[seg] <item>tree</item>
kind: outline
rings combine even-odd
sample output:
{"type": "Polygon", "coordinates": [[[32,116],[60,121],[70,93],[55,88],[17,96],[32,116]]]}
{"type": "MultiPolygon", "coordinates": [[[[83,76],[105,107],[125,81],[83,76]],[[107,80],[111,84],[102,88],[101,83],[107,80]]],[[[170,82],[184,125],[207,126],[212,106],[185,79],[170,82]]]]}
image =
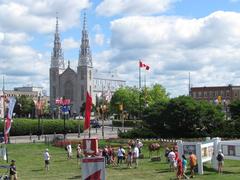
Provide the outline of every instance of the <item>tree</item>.
{"type": "Polygon", "coordinates": [[[230,113],[232,121],[233,120],[235,120],[240,118],[240,100],[236,100],[232,102],[231,103],[229,106],[230,113]]]}
{"type": "Polygon", "coordinates": [[[129,116],[133,118],[134,116],[138,118],[140,110],[140,105],[139,100],[141,103],[141,111],[142,111],[149,106],[150,107],[157,103],[166,102],[169,100],[168,94],[166,92],[165,88],[158,84],[156,84],[151,87],[147,88],[146,88],[141,91],[137,88],[133,87],[126,87],[118,89],[114,94],[111,100],[110,104],[110,108],[112,113],[120,113],[119,106],[121,103],[123,106],[123,110],[128,112],[129,116]]]}
{"type": "Polygon", "coordinates": [[[123,110],[127,111],[128,112],[130,116],[138,116],[139,108],[139,91],[137,88],[127,87],[123,87],[125,88],[121,88],[116,91],[113,96],[110,103],[110,111],[113,113],[120,113],[120,109],[119,108],[122,103],[123,106],[123,110]]]}
{"type": "Polygon", "coordinates": [[[142,96],[146,98],[146,103],[150,106],[151,106],[157,103],[165,102],[169,101],[169,94],[167,93],[166,92],[165,88],[159,84],[155,84],[151,87],[150,88],[146,88],[144,92],[144,96],[142,96]]]}
{"type": "Polygon", "coordinates": [[[19,116],[23,116],[28,117],[29,113],[33,118],[35,111],[35,106],[34,102],[31,97],[30,97],[23,95],[19,97],[17,97],[17,101],[15,105],[14,111],[16,114],[19,113],[21,113],[17,115],[19,116]]]}
{"type": "Polygon", "coordinates": [[[213,136],[219,134],[223,126],[224,114],[222,113],[220,108],[213,105],[205,101],[197,101],[188,96],[183,96],[171,99],[169,102],[161,103],[156,103],[150,108],[146,109],[146,115],[144,118],[147,127],[155,133],[163,137],[192,137],[213,136]]]}

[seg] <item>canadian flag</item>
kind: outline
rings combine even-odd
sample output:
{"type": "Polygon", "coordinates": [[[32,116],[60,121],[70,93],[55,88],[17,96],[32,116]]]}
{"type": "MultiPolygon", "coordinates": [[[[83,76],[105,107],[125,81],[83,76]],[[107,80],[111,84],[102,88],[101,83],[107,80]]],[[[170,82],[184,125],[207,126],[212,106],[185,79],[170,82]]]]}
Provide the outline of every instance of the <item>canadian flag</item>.
{"type": "Polygon", "coordinates": [[[142,68],[146,68],[144,69],[149,70],[150,68],[150,66],[146,64],[145,64],[141,61],[139,61],[139,67],[142,68]]]}

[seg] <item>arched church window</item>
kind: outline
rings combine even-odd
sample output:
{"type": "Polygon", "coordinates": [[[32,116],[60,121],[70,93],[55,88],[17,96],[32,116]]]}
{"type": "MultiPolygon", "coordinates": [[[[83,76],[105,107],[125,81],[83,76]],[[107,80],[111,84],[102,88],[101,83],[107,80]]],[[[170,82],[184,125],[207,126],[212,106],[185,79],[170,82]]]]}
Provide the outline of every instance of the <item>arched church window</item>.
{"type": "Polygon", "coordinates": [[[82,68],[80,71],[81,80],[85,79],[84,78],[84,70],[82,68]]]}
{"type": "Polygon", "coordinates": [[[91,81],[92,76],[91,78],[92,73],[91,75],[91,70],[89,70],[89,78],[91,81]]]}
{"type": "Polygon", "coordinates": [[[81,86],[81,100],[84,101],[84,86],[81,86]]]}

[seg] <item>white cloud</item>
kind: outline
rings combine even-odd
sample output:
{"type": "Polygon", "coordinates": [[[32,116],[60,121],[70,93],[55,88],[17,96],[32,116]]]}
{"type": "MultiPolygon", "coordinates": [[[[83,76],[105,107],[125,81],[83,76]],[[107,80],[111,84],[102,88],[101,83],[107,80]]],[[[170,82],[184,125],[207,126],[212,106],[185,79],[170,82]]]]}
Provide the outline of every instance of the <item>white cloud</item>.
{"type": "Polygon", "coordinates": [[[73,49],[81,47],[80,46],[80,44],[78,40],[77,42],[74,38],[70,37],[71,38],[65,38],[62,43],[63,49],[64,50],[73,49]]]}
{"type": "Polygon", "coordinates": [[[102,46],[104,43],[104,34],[100,33],[99,34],[95,34],[95,43],[100,46],[102,46]]]}
{"type": "Polygon", "coordinates": [[[136,15],[146,15],[160,13],[164,12],[169,9],[172,3],[178,1],[176,0],[128,0],[104,0],[97,6],[96,11],[99,15],[110,16],[121,14],[136,15]]]}
{"type": "Polygon", "coordinates": [[[149,72],[148,84],[155,82],[161,83],[171,92],[173,96],[181,94],[187,93],[188,81],[188,72],[191,72],[192,76],[193,84],[198,86],[209,85],[213,85],[240,84],[238,69],[240,68],[239,62],[240,56],[239,48],[240,46],[240,21],[239,23],[240,13],[218,11],[202,18],[196,19],[189,19],[181,17],[160,16],[156,17],[135,16],[118,19],[111,22],[112,38],[111,36],[112,55],[108,61],[110,61],[112,69],[118,69],[130,81],[137,85],[138,74],[137,67],[138,59],[142,59],[145,63],[150,65],[151,68],[149,72]]]}
{"type": "Polygon", "coordinates": [[[59,12],[61,28],[62,30],[77,25],[79,22],[79,12],[85,8],[92,6],[89,0],[81,0],[83,1],[75,0],[70,1],[66,0],[44,0],[40,1],[30,0],[20,0],[22,1],[14,0],[11,1],[3,1],[0,5],[0,30],[12,31],[37,32],[44,33],[53,32],[54,28],[56,12],[59,12]]]}

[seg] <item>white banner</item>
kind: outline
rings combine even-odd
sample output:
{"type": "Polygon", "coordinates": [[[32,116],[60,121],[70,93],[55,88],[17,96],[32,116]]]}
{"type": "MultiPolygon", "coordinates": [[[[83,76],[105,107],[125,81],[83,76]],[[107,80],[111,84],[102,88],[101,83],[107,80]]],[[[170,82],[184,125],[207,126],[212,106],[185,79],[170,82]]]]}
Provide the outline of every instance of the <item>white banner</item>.
{"type": "Polygon", "coordinates": [[[105,166],[104,157],[87,157],[82,159],[82,180],[105,180],[105,166]]]}

